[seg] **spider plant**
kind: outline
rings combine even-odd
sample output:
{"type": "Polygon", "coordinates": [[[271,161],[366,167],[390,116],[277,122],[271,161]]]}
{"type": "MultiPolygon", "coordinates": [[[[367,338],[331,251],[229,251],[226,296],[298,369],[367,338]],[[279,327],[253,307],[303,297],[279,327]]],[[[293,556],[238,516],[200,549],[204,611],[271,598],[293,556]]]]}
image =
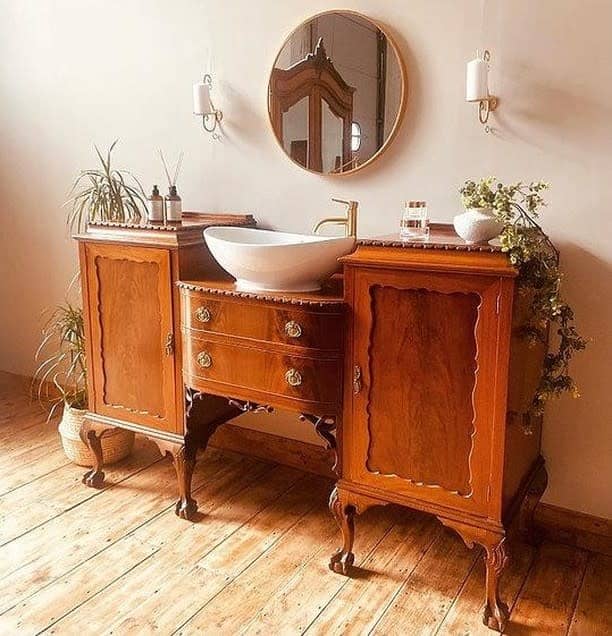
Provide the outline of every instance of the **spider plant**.
{"type": "Polygon", "coordinates": [[[76,409],[83,409],[87,407],[85,342],[82,310],[67,302],[52,311],[42,330],[42,340],[34,358],[40,363],[33,376],[33,386],[40,402],[49,405],[49,419],[54,415],[59,406],[65,404],[76,409]]]}
{"type": "Polygon", "coordinates": [[[102,166],[102,169],[91,169],[82,171],[74,182],[65,205],[71,207],[67,217],[67,224],[70,232],[82,232],[89,222],[100,221],[128,222],[137,223],[143,218],[146,208],[146,196],[140,183],[136,177],[127,171],[114,168],[111,164],[112,152],[119,140],[115,140],[108,150],[105,158],[96,145],[94,148],[102,166]]]}

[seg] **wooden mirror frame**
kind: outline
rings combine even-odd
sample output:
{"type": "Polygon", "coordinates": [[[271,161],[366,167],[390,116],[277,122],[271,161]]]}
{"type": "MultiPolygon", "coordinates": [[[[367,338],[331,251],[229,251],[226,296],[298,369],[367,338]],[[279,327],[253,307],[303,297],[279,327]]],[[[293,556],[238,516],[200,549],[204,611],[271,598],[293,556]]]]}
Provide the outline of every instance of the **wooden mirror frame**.
{"type": "MultiPolygon", "coordinates": [[[[396,135],[402,122],[406,104],[408,84],[406,67],[397,45],[386,29],[377,21],[357,11],[341,9],[334,9],[315,14],[302,22],[286,37],[273,63],[268,84],[267,98],[268,104],[268,117],[274,136],[284,155],[300,168],[321,176],[342,176],[351,175],[371,164],[386,150],[396,135]],[[401,81],[399,105],[393,126],[388,136],[380,148],[370,157],[356,167],[343,172],[322,172],[311,165],[306,166],[289,155],[282,144],[282,114],[291,106],[307,96],[309,97],[309,141],[315,125],[320,125],[322,107],[320,100],[317,105],[311,104],[310,95],[324,97],[332,112],[343,121],[343,135],[342,166],[350,160],[350,149],[352,114],[352,95],[355,89],[347,85],[335,69],[320,40],[313,52],[289,69],[281,69],[276,67],[279,57],[292,36],[306,24],[320,17],[334,14],[348,14],[370,22],[384,35],[397,59],[401,81]],[[291,87],[304,81],[297,98],[289,95],[291,87]],[[273,100],[273,87],[277,89],[280,98],[273,100]]],[[[318,165],[321,152],[317,152],[313,164],[318,165]]],[[[315,134],[312,138],[317,139],[320,135],[315,134]]]]}

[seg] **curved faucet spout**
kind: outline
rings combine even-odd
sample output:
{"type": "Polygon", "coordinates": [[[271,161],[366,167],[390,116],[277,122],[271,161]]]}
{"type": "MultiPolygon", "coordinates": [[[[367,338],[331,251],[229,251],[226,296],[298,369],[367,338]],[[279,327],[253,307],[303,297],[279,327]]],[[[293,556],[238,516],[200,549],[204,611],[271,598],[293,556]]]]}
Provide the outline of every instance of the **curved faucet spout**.
{"type": "Polygon", "coordinates": [[[328,218],[321,220],[315,225],[313,229],[313,233],[316,234],[319,229],[323,226],[327,224],[331,224],[346,225],[347,221],[346,217],[340,217],[336,218],[328,218]]]}
{"type": "Polygon", "coordinates": [[[346,217],[333,217],[320,220],[313,228],[313,232],[315,235],[321,227],[327,224],[345,225],[345,236],[356,237],[357,231],[357,221],[358,201],[345,201],[340,199],[332,198],[332,201],[343,204],[347,206],[347,212],[346,217]]]}

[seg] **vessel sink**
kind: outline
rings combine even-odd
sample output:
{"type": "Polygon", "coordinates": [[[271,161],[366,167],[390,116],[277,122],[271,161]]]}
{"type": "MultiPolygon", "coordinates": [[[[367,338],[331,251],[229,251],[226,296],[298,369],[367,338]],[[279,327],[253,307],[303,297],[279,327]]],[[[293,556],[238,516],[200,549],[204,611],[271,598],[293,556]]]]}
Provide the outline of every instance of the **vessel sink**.
{"type": "Polygon", "coordinates": [[[235,278],[237,289],[244,291],[283,291],[287,292],[314,291],[318,290],[325,279],[338,270],[338,258],[351,252],[355,245],[355,237],[328,237],[312,235],[303,235],[250,228],[232,227],[211,227],[204,230],[204,238],[212,254],[222,268],[235,278]]]}

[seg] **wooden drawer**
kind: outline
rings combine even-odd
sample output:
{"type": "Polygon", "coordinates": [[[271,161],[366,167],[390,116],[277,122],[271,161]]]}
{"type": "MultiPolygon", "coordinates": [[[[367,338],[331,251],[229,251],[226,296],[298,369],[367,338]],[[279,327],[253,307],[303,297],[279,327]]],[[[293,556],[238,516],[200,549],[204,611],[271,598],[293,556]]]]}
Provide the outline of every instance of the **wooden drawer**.
{"type": "Polygon", "coordinates": [[[252,302],[245,300],[218,296],[201,292],[182,290],[182,305],[183,327],[197,332],[221,334],[267,343],[277,343],[300,347],[339,352],[342,348],[343,336],[343,315],[335,306],[330,309],[288,305],[284,306],[260,301],[252,302]]]}
{"type": "Polygon", "coordinates": [[[283,407],[293,408],[311,413],[333,414],[339,411],[341,400],[341,360],[336,357],[322,356],[318,358],[276,352],[252,347],[236,341],[224,341],[216,337],[197,337],[191,332],[184,331],[184,378],[193,388],[242,399],[249,399],[283,407]]]}

